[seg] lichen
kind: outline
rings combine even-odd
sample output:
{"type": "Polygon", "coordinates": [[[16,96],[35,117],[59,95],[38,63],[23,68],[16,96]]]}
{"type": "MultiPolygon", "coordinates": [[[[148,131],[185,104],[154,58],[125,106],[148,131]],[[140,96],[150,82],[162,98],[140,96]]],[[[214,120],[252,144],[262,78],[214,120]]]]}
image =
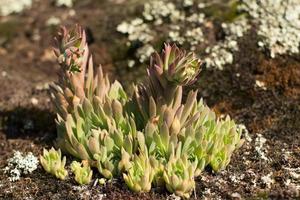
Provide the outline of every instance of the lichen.
{"type": "Polygon", "coordinates": [[[15,151],[13,157],[8,159],[7,161],[8,163],[4,170],[5,173],[9,174],[9,180],[12,181],[16,181],[21,179],[22,174],[29,174],[36,170],[39,162],[38,163],[38,158],[36,157],[30,152],[26,155],[24,157],[23,154],[21,152],[17,151],[15,151]]]}
{"type": "MultiPolygon", "coordinates": [[[[207,39],[207,35],[202,31],[208,24],[212,24],[212,18],[206,18],[204,13],[207,7],[212,7],[208,4],[204,3],[195,4],[198,2],[191,0],[187,0],[180,3],[169,0],[153,0],[153,1],[145,3],[141,16],[130,21],[124,21],[117,27],[117,31],[127,35],[128,39],[127,45],[130,46],[137,40],[142,43],[141,47],[137,49],[137,53],[135,55],[141,64],[147,61],[144,57],[148,57],[150,46],[154,47],[158,37],[165,38],[166,41],[170,43],[176,43],[200,54],[204,53],[202,46],[203,44],[207,45],[206,51],[207,55],[206,61],[207,63],[207,67],[215,67],[222,69],[227,64],[231,64],[234,59],[233,52],[238,50],[237,39],[243,36],[244,32],[248,30],[250,26],[245,18],[238,19],[231,23],[225,23],[221,25],[226,35],[225,39],[219,41],[215,44],[210,44],[207,39]]],[[[133,62],[130,62],[130,67],[133,67],[133,62]]],[[[234,4],[235,10],[236,12],[236,4],[234,4]]]]}
{"type": "Polygon", "coordinates": [[[5,16],[9,15],[13,13],[18,13],[22,12],[25,8],[27,8],[31,7],[32,3],[32,0],[1,0],[0,7],[0,16],[5,16]]]}
{"type": "Polygon", "coordinates": [[[290,54],[295,54],[299,53],[300,37],[300,0],[275,0],[277,1],[271,0],[258,1],[254,0],[242,0],[243,3],[240,7],[240,9],[245,11],[252,17],[252,22],[258,26],[257,34],[260,38],[258,44],[261,49],[267,49],[270,53],[270,57],[273,58],[277,55],[290,54]]]}
{"type": "Polygon", "coordinates": [[[72,7],[73,5],[73,0],[56,0],[56,6],[61,6],[72,7]]]}

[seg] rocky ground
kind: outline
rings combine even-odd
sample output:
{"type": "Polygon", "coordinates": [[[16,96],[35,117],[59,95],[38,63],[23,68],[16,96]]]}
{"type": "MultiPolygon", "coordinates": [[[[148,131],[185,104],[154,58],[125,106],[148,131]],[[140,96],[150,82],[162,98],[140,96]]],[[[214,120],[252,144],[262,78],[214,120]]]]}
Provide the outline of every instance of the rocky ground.
{"type": "MultiPolygon", "coordinates": [[[[147,21],[149,15],[143,15],[144,10],[143,1],[130,0],[126,1],[118,0],[94,1],[88,0],[78,1],[71,7],[59,6],[53,1],[37,1],[20,13],[0,17],[0,169],[6,168],[8,158],[13,155],[13,151],[32,152],[37,157],[44,147],[51,147],[56,136],[55,117],[48,93],[48,84],[57,79],[56,73],[58,69],[51,47],[58,24],[70,25],[78,23],[84,26],[88,32],[88,37],[96,62],[103,65],[105,71],[109,73],[112,79],[118,78],[127,86],[142,79],[148,61],[141,59],[148,51],[139,51],[143,47],[149,45],[158,50],[162,48],[162,41],[178,42],[183,39],[182,46],[187,49],[191,48],[188,42],[195,44],[193,49],[205,60],[211,63],[201,73],[199,80],[193,87],[199,89],[200,95],[211,108],[221,116],[229,114],[238,123],[245,125],[244,137],[246,142],[234,155],[227,169],[215,175],[210,169],[206,169],[197,182],[195,192],[192,198],[203,199],[300,199],[300,55],[297,51],[297,24],[295,30],[282,22],[281,27],[285,27],[286,33],[290,33],[294,43],[290,45],[281,35],[283,45],[279,48],[275,43],[269,42],[279,37],[279,33],[269,40],[263,29],[264,22],[259,21],[254,12],[248,10],[246,14],[239,14],[236,9],[236,3],[232,1],[217,1],[207,7],[199,5],[202,1],[193,7],[183,6],[174,1],[180,16],[184,11],[186,15],[202,11],[205,16],[200,22],[191,20],[187,23],[194,28],[199,24],[204,40],[191,41],[187,36],[173,37],[177,34],[175,28],[172,35],[168,30],[173,23],[188,27],[185,20],[172,22],[170,16],[178,16],[173,13],[168,16],[157,16],[152,13],[156,20],[162,17],[162,25],[147,21]],[[148,26],[154,39],[140,40],[130,40],[127,26],[121,30],[119,25],[125,22],[128,24],[137,17],[143,19],[142,23],[148,26]],[[240,17],[245,15],[247,20],[243,25],[231,32],[226,28],[238,20],[245,20],[240,17]],[[165,35],[157,40],[157,35],[165,35]],[[291,48],[294,51],[284,51],[291,48]],[[218,56],[213,55],[214,50],[218,56]]],[[[37,170],[15,182],[10,182],[3,170],[0,171],[0,199],[171,199],[177,198],[169,195],[163,188],[154,188],[150,193],[138,194],[131,193],[120,180],[114,180],[101,187],[96,181],[85,187],[77,186],[73,179],[60,181],[47,174],[39,165],[37,170]]],[[[133,31],[140,39],[146,33],[144,28],[142,32],[133,31]]],[[[272,16],[266,16],[265,20],[273,20],[272,16]]],[[[195,37],[200,35],[199,28],[195,37]]],[[[101,178],[95,170],[96,177],[101,178]]],[[[189,5],[189,1],[182,1],[189,5]]],[[[273,31],[277,30],[274,24],[273,31]]]]}

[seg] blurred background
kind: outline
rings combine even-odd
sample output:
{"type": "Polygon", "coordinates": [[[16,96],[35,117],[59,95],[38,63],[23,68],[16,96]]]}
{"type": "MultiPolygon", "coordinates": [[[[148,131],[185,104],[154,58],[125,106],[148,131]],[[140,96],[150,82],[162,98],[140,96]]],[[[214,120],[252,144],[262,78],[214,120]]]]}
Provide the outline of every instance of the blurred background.
{"type": "Polygon", "coordinates": [[[1,95],[0,104],[1,108],[10,108],[14,105],[21,105],[31,98],[32,94],[46,89],[49,82],[56,80],[56,74],[58,67],[52,50],[53,40],[56,33],[60,25],[64,25],[70,27],[76,24],[82,25],[87,31],[90,45],[94,54],[95,62],[103,65],[106,70],[115,75],[117,70],[112,67],[113,59],[113,55],[117,56],[118,49],[123,47],[115,45],[122,39],[121,35],[116,32],[115,27],[124,17],[128,11],[124,10],[122,5],[115,2],[105,1],[59,1],[12,0],[1,0],[0,5],[0,37],[0,45],[1,95]]]}

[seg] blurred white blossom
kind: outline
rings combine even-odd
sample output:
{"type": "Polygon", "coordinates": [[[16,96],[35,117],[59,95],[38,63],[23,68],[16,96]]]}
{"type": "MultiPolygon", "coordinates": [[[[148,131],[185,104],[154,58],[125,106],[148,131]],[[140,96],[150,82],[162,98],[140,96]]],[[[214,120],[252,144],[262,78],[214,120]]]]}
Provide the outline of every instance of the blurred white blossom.
{"type": "Polygon", "coordinates": [[[0,16],[5,16],[9,15],[13,13],[18,13],[22,12],[25,8],[27,8],[31,7],[32,4],[32,0],[0,0],[0,16]]]}

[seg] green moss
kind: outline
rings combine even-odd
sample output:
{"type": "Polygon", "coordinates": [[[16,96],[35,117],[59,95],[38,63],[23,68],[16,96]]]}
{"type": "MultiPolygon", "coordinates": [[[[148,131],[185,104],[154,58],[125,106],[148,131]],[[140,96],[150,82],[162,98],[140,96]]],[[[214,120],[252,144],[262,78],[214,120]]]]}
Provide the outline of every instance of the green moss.
{"type": "Polygon", "coordinates": [[[269,193],[267,191],[263,191],[263,192],[258,193],[256,198],[254,199],[261,200],[266,200],[271,199],[269,197],[269,193]]]}
{"type": "Polygon", "coordinates": [[[12,21],[8,21],[1,23],[0,24],[0,45],[12,39],[16,34],[18,30],[18,27],[20,27],[20,23],[14,20],[10,20],[12,21]]]}
{"type": "Polygon", "coordinates": [[[236,18],[240,16],[240,14],[238,11],[239,2],[235,0],[220,4],[221,3],[215,4],[214,4],[204,9],[203,11],[206,15],[207,16],[222,22],[233,22],[236,18]]]}

